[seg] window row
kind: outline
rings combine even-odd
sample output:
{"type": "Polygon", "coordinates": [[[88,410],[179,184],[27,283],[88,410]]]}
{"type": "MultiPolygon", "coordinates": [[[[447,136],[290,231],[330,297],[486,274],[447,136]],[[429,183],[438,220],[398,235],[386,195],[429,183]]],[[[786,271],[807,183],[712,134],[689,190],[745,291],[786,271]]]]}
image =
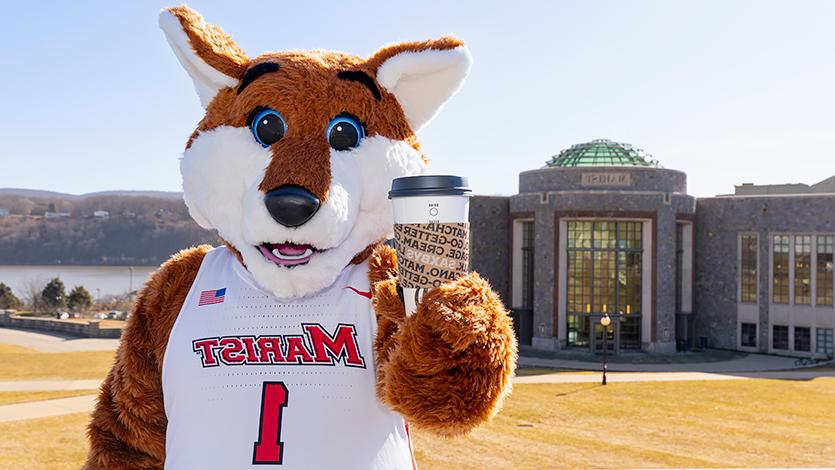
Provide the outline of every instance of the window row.
{"type": "MultiPolygon", "coordinates": [[[[776,304],[812,305],[813,299],[815,305],[833,306],[833,235],[799,235],[773,235],[771,242],[771,301],[776,304]]],[[[745,234],[740,237],[739,278],[740,303],[756,303],[758,299],[758,234],[745,234]]]]}
{"type": "Polygon", "coordinates": [[[810,305],[813,297],[812,288],[812,266],[813,246],[817,267],[815,272],[817,288],[815,298],[815,305],[833,305],[833,235],[774,235],[773,242],[772,302],[776,303],[789,304],[790,284],[794,287],[793,303],[797,305],[810,305]]]}
{"type": "MultiPolygon", "coordinates": [[[[811,339],[812,329],[808,327],[794,327],[793,347],[790,348],[789,326],[783,325],[772,325],[771,343],[772,349],[799,352],[811,352],[811,348],[812,344],[811,339]]],[[[815,346],[815,353],[833,356],[833,328],[815,328],[816,339],[815,346]]],[[[757,348],[757,325],[754,323],[742,323],[740,326],[740,345],[744,347],[757,348]]]]}

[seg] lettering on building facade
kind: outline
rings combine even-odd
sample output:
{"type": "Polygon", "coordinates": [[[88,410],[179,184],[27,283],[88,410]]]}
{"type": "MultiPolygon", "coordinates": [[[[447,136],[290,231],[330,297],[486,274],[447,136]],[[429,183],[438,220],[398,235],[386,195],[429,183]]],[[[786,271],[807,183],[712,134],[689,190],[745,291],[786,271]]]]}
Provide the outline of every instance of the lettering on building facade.
{"type": "Polygon", "coordinates": [[[582,174],[581,186],[586,187],[628,187],[632,185],[630,174],[625,172],[588,172],[582,174]]]}

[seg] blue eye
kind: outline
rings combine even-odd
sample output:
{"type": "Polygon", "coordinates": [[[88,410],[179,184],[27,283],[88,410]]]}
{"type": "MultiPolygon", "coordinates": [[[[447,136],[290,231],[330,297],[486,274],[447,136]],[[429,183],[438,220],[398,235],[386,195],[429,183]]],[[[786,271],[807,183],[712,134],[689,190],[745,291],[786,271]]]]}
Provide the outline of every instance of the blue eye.
{"type": "Polygon", "coordinates": [[[346,114],[342,114],[332,119],[329,124],[326,132],[326,136],[330,147],[338,151],[347,150],[356,147],[364,136],[364,132],[363,127],[357,118],[346,114]]]}
{"type": "Polygon", "coordinates": [[[280,113],[270,108],[258,107],[253,110],[250,114],[250,127],[254,137],[258,143],[265,147],[268,147],[283,138],[287,129],[287,125],[280,113]]]}

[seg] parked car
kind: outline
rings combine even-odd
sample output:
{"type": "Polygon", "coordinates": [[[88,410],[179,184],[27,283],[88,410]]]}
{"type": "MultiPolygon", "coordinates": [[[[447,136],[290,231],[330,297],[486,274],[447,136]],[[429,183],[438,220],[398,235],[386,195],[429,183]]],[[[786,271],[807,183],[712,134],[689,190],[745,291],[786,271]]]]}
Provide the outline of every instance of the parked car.
{"type": "Polygon", "coordinates": [[[112,311],[107,314],[107,319],[118,320],[124,320],[128,317],[126,312],[118,311],[112,311]]]}

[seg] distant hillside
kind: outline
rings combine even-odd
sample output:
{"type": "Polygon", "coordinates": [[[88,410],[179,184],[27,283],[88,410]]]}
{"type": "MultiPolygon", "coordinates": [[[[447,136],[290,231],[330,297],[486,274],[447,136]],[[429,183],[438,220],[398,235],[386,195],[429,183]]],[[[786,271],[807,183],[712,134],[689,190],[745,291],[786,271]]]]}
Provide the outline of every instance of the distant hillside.
{"type": "Polygon", "coordinates": [[[0,264],[10,264],[157,265],[182,248],[203,243],[217,244],[217,236],[201,228],[191,220],[179,193],[148,191],[110,191],[76,196],[46,191],[0,188],[0,264]]]}
{"type": "Polygon", "coordinates": [[[53,197],[64,198],[69,199],[78,197],[79,196],[43,190],[39,190],[16,188],[0,188],[0,196],[14,196],[42,198],[53,197]]]}
{"type": "Polygon", "coordinates": [[[116,190],[96,192],[79,195],[75,195],[64,193],[40,190],[17,188],[0,188],[0,196],[19,196],[31,198],[57,198],[74,200],[98,196],[129,196],[152,197],[171,199],[182,199],[182,192],[155,191],[149,190],[142,191],[134,190],[116,190]]]}
{"type": "Polygon", "coordinates": [[[181,192],[151,191],[125,190],[117,190],[113,191],[106,191],[89,193],[79,196],[81,198],[97,196],[123,196],[146,197],[151,197],[181,200],[183,196],[181,192]]]}

